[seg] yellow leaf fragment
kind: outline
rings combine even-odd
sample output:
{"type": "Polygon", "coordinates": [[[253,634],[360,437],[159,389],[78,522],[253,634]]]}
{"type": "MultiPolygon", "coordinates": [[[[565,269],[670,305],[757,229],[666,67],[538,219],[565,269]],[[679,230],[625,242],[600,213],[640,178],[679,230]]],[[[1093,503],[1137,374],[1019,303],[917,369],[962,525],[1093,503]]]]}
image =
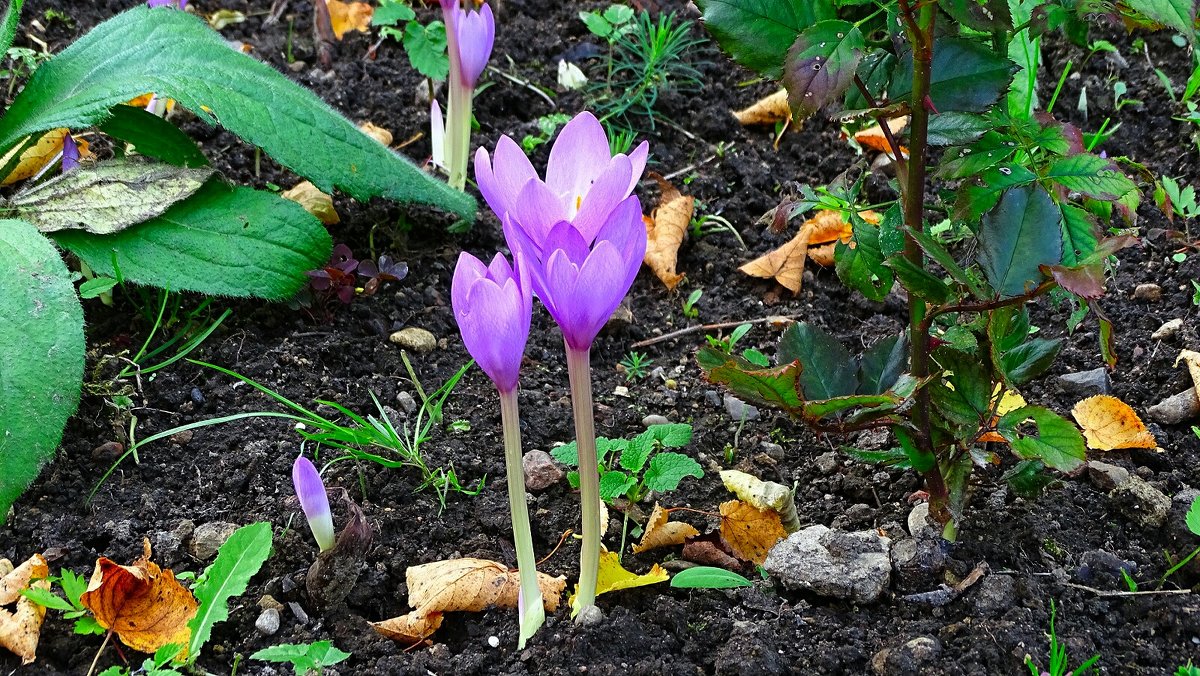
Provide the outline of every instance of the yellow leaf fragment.
{"type": "Polygon", "coordinates": [[[669,510],[664,509],[656,503],[646,524],[641,542],[632,547],[633,554],[638,554],[652,549],[683,544],[687,538],[698,536],[699,532],[694,526],[681,522],[668,522],[669,510]]]}
{"type": "Polygon", "coordinates": [[[1130,406],[1116,397],[1105,395],[1097,395],[1078,402],[1072,410],[1072,415],[1081,428],[1088,447],[1092,449],[1105,451],[1132,448],[1157,448],[1157,441],[1130,406]]]}
{"type": "MultiPolygon", "coordinates": [[[[516,608],[520,586],[519,572],[495,561],[471,558],[463,558],[435,562],[409,567],[406,574],[410,606],[426,612],[470,611],[477,612],[490,608],[516,608]]],[[[566,582],[564,577],[553,577],[539,572],[538,583],[542,593],[545,610],[553,613],[558,607],[566,582]]]]}
{"type": "Polygon", "coordinates": [[[246,15],[242,12],[236,10],[226,9],[220,9],[209,16],[208,21],[211,27],[215,30],[219,31],[230,25],[242,23],[246,20],[246,15]]]}
{"type": "Polygon", "coordinates": [[[726,489],[743,501],[760,510],[768,510],[776,512],[780,517],[781,523],[787,532],[794,532],[801,527],[796,511],[793,491],[787,486],[774,482],[764,481],[750,474],[736,470],[723,470],[720,474],[726,489]]]}
{"type": "Polygon", "coordinates": [[[382,144],[389,147],[393,142],[394,138],[392,133],[387,129],[378,126],[369,121],[365,121],[359,125],[359,129],[369,136],[377,140],[382,144]]]}
{"type": "Polygon", "coordinates": [[[1200,353],[1189,350],[1182,350],[1175,363],[1176,368],[1181,361],[1185,362],[1188,368],[1195,390],[1198,399],[1200,399],[1200,353]]]}
{"type": "MultiPolygon", "coordinates": [[[[815,255],[817,245],[826,245],[815,260],[820,264],[829,265],[833,264],[833,253],[837,240],[849,244],[852,237],[852,225],[839,211],[823,210],[804,222],[793,239],[779,248],[743,265],[739,269],[747,275],[768,279],[773,278],[796,295],[801,288],[805,263],[812,247],[815,255]]],[[[866,222],[877,224],[881,218],[875,211],[864,211],[859,214],[866,222]]]]}
{"type": "Polygon", "coordinates": [[[48,564],[42,554],[35,554],[15,569],[7,559],[0,559],[0,606],[10,605],[21,598],[20,592],[29,587],[31,580],[43,579],[49,576],[48,564]]]}
{"type": "Polygon", "coordinates": [[[791,109],[788,103],[787,91],[782,89],[777,92],[762,98],[748,107],[733,113],[738,122],[744,126],[757,125],[773,125],[780,122],[790,123],[792,118],[791,109]]]}
{"type": "Polygon", "coordinates": [[[419,643],[433,634],[441,625],[443,621],[443,614],[437,611],[431,612],[418,609],[405,615],[374,623],[369,623],[372,628],[384,637],[412,645],[419,643]]]}
{"type": "MultiPolygon", "coordinates": [[[[604,551],[600,556],[596,593],[598,595],[610,592],[655,584],[667,581],[670,577],[666,570],[655,563],[647,573],[638,575],[622,568],[618,554],[614,552],[604,551]]],[[[569,604],[574,606],[575,598],[578,592],[578,584],[575,591],[568,600],[569,604]]]]}
{"type": "Polygon", "coordinates": [[[778,513],[770,510],[761,510],[746,502],[734,500],[723,503],[720,507],[721,520],[721,534],[730,548],[739,558],[760,565],[764,563],[771,548],[780,540],[786,537],[787,533],[782,524],[778,513]]]}
{"type": "Polygon", "coordinates": [[[173,644],[185,646],[180,655],[185,655],[190,633],[187,623],[196,615],[198,605],[193,595],[176,580],[171,569],[164,570],[150,560],[151,552],[149,541],[145,539],[143,556],[129,566],[121,566],[105,557],[99,559],[86,591],[81,596],[81,604],[92,612],[100,626],[114,631],[123,643],[139,652],[153,653],[165,645],[173,644]]]}
{"type": "Polygon", "coordinates": [[[339,0],[326,0],[327,5],[330,16],[332,29],[337,40],[341,40],[346,32],[353,30],[361,32],[369,32],[374,10],[373,5],[363,2],[343,2],[339,0]]]}
{"type": "MultiPolygon", "coordinates": [[[[855,133],[853,137],[855,141],[864,147],[880,152],[885,153],[892,157],[891,148],[881,126],[877,124],[873,126],[855,133]]],[[[888,120],[888,127],[893,136],[901,131],[907,125],[909,120],[908,116],[902,116],[888,120]]],[[[909,151],[902,145],[900,149],[902,156],[907,157],[909,151]]]]}
{"type": "MultiPolygon", "coordinates": [[[[0,646],[21,658],[23,664],[28,665],[36,659],[36,652],[46,608],[22,596],[17,599],[14,613],[0,607],[0,646]]],[[[29,583],[26,588],[49,590],[50,585],[47,579],[38,579],[29,583]]]]}
{"type": "MultiPolygon", "coordinates": [[[[37,142],[22,153],[16,166],[0,183],[0,185],[7,185],[33,177],[49,164],[58,158],[63,149],[64,139],[68,132],[67,128],[58,128],[46,132],[37,142]]],[[[0,166],[6,166],[23,143],[16,146],[0,159],[0,166]]]]}
{"type": "Polygon", "coordinates": [[[308,181],[303,181],[280,195],[285,198],[297,202],[307,211],[318,218],[324,225],[332,225],[340,222],[340,216],[335,210],[331,196],[319,190],[315,185],[308,181]]]}
{"type": "Polygon", "coordinates": [[[644,261],[669,290],[673,290],[685,276],[676,272],[678,250],[685,236],[694,211],[694,199],[690,196],[684,195],[674,186],[657,173],[650,174],[659,184],[661,195],[659,206],[648,218],[644,218],[648,242],[644,261]]]}

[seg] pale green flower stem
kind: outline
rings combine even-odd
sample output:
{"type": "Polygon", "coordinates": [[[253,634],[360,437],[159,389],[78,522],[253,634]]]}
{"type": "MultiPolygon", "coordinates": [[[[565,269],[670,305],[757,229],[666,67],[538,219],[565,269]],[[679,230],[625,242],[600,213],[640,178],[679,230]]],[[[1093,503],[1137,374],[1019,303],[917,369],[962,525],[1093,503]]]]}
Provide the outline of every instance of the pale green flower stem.
{"type": "Polygon", "coordinates": [[[447,23],[446,35],[449,61],[447,114],[445,144],[445,160],[448,173],[448,182],[451,187],[460,190],[465,188],[470,141],[470,127],[473,92],[466,87],[461,77],[461,66],[457,36],[447,23]]]}
{"type": "Polygon", "coordinates": [[[520,579],[521,597],[518,605],[520,626],[518,649],[523,649],[526,642],[543,624],[545,619],[542,593],[539,586],[528,511],[522,461],[522,446],[519,419],[517,388],[507,392],[500,392],[500,398],[511,521],[520,579]]]}
{"type": "Polygon", "coordinates": [[[594,604],[596,594],[601,538],[599,480],[594,424],[592,389],[590,374],[590,349],[577,350],[568,345],[566,349],[568,372],[571,389],[578,455],[579,482],[581,495],[582,529],[582,542],[579,585],[573,606],[573,617],[577,617],[582,610],[594,604]]]}

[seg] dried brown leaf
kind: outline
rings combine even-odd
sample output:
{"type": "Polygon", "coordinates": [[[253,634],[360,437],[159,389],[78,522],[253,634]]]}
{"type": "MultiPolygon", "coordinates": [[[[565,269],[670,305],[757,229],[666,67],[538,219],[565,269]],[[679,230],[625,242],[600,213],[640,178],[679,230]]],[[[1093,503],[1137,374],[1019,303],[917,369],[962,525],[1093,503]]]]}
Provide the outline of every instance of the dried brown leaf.
{"type": "Polygon", "coordinates": [[[668,522],[669,510],[664,509],[656,503],[646,524],[641,542],[632,547],[633,554],[638,554],[652,549],[683,544],[687,538],[698,536],[699,532],[694,526],[681,522],[668,522]]]}
{"type": "Polygon", "coordinates": [[[369,32],[374,10],[373,6],[364,2],[344,2],[340,0],[325,0],[330,14],[331,27],[337,40],[341,40],[346,32],[353,30],[361,32],[369,32]]]}
{"type": "MultiPolygon", "coordinates": [[[[0,646],[21,658],[23,664],[28,665],[35,660],[40,631],[46,612],[46,608],[23,596],[17,599],[15,613],[0,607],[0,646]]],[[[50,585],[47,579],[34,579],[26,588],[49,590],[50,585]]]]}
{"type": "Polygon", "coordinates": [[[386,146],[390,146],[394,139],[393,134],[387,129],[378,126],[369,121],[365,121],[359,125],[359,129],[369,136],[376,139],[382,144],[386,146]]]}
{"type": "Polygon", "coordinates": [[[721,534],[735,555],[744,560],[750,561],[758,565],[762,565],[772,547],[780,540],[786,537],[787,533],[782,524],[778,513],[770,510],[760,510],[745,502],[738,500],[731,500],[720,505],[721,521],[721,534]]]}
{"type": "Polygon", "coordinates": [[[687,542],[684,546],[681,555],[683,559],[703,565],[718,567],[736,571],[742,568],[741,562],[723,550],[717,543],[705,539],[687,542]]]}
{"type": "MultiPolygon", "coordinates": [[[[886,153],[891,158],[891,148],[881,126],[878,124],[862,130],[854,134],[854,140],[861,145],[876,151],[886,153]]],[[[902,116],[888,120],[888,126],[893,135],[897,134],[907,125],[909,120],[908,116],[902,116]]],[[[902,145],[900,149],[902,156],[907,157],[909,151],[902,145]]]]}
{"type": "Polygon", "coordinates": [[[1190,350],[1182,350],[1177,358],[1174,366],[1178,366],[1181,360],[1187,365],[1195,390],[1198,399],[1200,399],[1200,353],[1190,350]]]}
{"type": "Polygon", "coordinates": [[[47,562],[41,554],[35,554],[15,569],[7,559],[0,560],[0,606],[10,605],[20,598],[20,592],[29,587],[31,580],[43,579],[49,576],[49,571],[47,562]]]}
{"type": "Polygon", "coordinates": [[[657,173],[650,173],[659,185],[661,193],[659,206],[648,218],[644,218],[648,242],[644,261],[669,290],[673,290],[685,276],[676,272],[678,250],[686,235],[688,226],[694,212],[694,199],[690,196],[684,195],[675,187],[657,173]]]}
{"type": "MultiPolygon", "coordinates": [[[[852,233],[852,225],[838,211],[822,210],[802,224],[796,236],[786,244],[740,267],[741,271],[751,276],[769,279],[773,278],[795,294],[800,291],[805,264],[810,254],[810,246],[814,247],[812,253],[820,256],[819,264],[828,265],[833,264],[833,248],[838,240],[849,243],[852,233]],[[817,250],[816,245],[826,245],[827,249],[817,250]]],[[[864,211],[859,213],[867,222],[878,223],[880,216],[874,211],[864,211]]]]}
{"type": "Polygon", "coordinates": [[[777,92],[762,98],[748,107],[733,113],[734,117],[744,126],[755,125],[773,125],[780,122],[790,123],[792,118],[791,109],[788,103],[787,91],[782,89],[777,92]]]}
{"type": "MultiPolygon", "coordinates": [[[[463,558],[435,562],[409,567],[406,574],[410,606],[428,612],[470,611],[477,612],[490,608],[516,608],[520,584],[518,571],[493,561],[473,558],[463,558]]],[[[545,610],[553,613],[559,605],[566,583],[565,577],[553,577],[539,572],[537,580],[543,596],[545,610]]]]}
{"type": "MultiPolygon", "coordinates": [[[[35,144],[24,151],[14,169],[1,181],[0,185],[7,185],[33,177],[56,158],[62,152],[65,137],[69,131],[65,127],[47,131],[35,144]]],[[[0,159],[0,166],[6,166],[12,157],[23,144],[18,144],[0,159]]]]}
{"type": "Polygon", "coordinates": [[[318,218],[324,225],[332,225],[340,222],[340,217],[334,207],[331,196],[319,190],[315,185],[308,181],[303,181],[280,195],[285,198],[297,202],[307,211],[318,218]]]}
{"type": "Polygon", "coordinates": [[[1081,428],[1088,447],[1095,450],[1111,450],[1131,448],[1157,448],[1157,443],[1153,435],[1130,406],[1118,398],[1107,395],[1097,395],[1078,402],[1072,410],[1072,415],[1081,428]]]}
{"type": "Polygon", "coordinates": [[[407,614],[376,623],[369,623],[372,628],[384,637],[412,645],[419,643],[433,634],[441,625],[443,621],[443,612],[430,612],[418,609],[407,614]]]}

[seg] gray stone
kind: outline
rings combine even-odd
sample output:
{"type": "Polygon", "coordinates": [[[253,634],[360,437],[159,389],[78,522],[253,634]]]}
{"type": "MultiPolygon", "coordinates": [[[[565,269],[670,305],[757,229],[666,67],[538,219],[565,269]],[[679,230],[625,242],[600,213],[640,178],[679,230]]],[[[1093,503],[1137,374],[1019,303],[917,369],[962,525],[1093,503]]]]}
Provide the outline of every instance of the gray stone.
{"type": "Polygon", "coordinates": [[[532,492],[539,492],[545,490],[561,481],[565,476],[565,472],[556,464],[553,458],[549,453],[539,450],[532,450],[522,456],[522,465],[524,474],[526,489],[532,492]]]}
{"type": "Polygon", "coordinates": [[[265,636],[271,636],[278,632],[281,622],[281,617],[279,609],[272,607],[268,607],[263,609],[255,623],[256,629],[265,636]]]}
{"type": "Polygon", "coordinates": [[[309,623],[309,617],[307,613],[299,603],[293,601],[286,604],[301,625],[305,625],[309,623]]]}
{"type": "Polygon", "coordinates": [[[1200,401],[1193,386],[1184,391],[1170,397],[1147,409],[1147,416],[1156,422],[1166,425],[1173,425],[1182,423],[1200,415],[1200,401]]]}
{"type": "Polygon", "coordinates": [[[744,402],[731,394],[726,393],[723,399],[723,403],[726,410],[734,421],[750,421],[758,419],[760,414],[757,408],[744,402]]]}
{"type": "Polygon", "coordinates": [[[942,537],[923,535],[919,537],[908,537],[897,540],[891,547],[890,556],[895,573],[905,582],[911,585],[930,582],[944,571],[946,559],[942,537]]]}
{"type": "Polygon", "coordinates": [[[778,461],[782,461],[785,456],[785,451],[781,445],[771,442],[764,441],[760,445],[766,455],[773,460],[778,461]]]}
{"type": "Polygon", "coordinates": [[[644,417],[642,421],[643,426],[648,427],[655,425],[661,425],[670,424],[670,421],[665,417],[660,415],[652,414],[644,417]]]}
{"type": "Polygon", "coordinates": [[[923,502],[914,506],[909,515],[907,520],[907,524],[910,535],[917,536],[928,530],[936,530],[936,527],[930,519],[929,515],[930,509],[928,503],[923,502]]]}
{"type": "Polygon", "coordinates": [[[1091,550],[1083,554],[1080,559],[1081,564],[1077,572],[1078,579],[1085,583],[1091,583],[1099,579],[1106,578],[1110,581],[1122,580],[1122,571],[1131,575],[1137,572],[1137,563],[1125,560],[1109,552],[1101,550],[1091,550]]]}
{"type": "Polygon", "coordinates": [[[1057,385],[1063,392],[1076,397],[1083,398],[1098,395],[1104,395],[1111,394],[1112,388],[1112,383],[1106,368],[1101,367],[1091,370],[1061,375],[1056,380],[1057,385]]]}
{"type": "Polygon", "coordinates": [[[843,529],[855,526],[869,525],[874,517],[874,511],[869,505],[861,503],[857,503],[847,508],[845,512],[834,519],[831,525],[836,529],[843,529]]]}
{"type": "Polygon", "coordinates": [[[598,606],[592,605],[582,610],[576,618],[576,623],[586,627],[591,627],[596,626],[603,622],[605,616],[598,606]]]}
{"type": "Polygon", "coordinates": [[[910,640],[900,646],[893,648],[886,648],[878,652],[872,659],[872,670],[879,676],[888,676],[919,673],[924,668],[939,659],[942,652],[942,645],[939,640],[931,636],[921,636],[910,640]]]}
{"type": "Polygon", "coordinates": [[[239,526],[233,523],[218,521],[212,521],[196,527],[189,545],[189,552],[198,560],[205,561],[215,556],[218,550],[239,526]]]}
{"type": "Polygon", "coordinates": [[[809,591],[822,596],[851,600],[858,603],[870,603],[878,600],[890,582],[892,565],[888,556],[891,541],[872,530],[851,533],[829,529],[822,525],[814,525],[796,532],[772,548],[764,564],[765,569],[788,589],[809,591]]]}
{"type": "Polygon", "coordinates": [[[821,474],[827,475],[837,471],[839,463],[837,452],[830,451],[817,456],[814,461],[814,465],[821,474]]]}
{"type": "Polygon", "coordinates": [[[1132,298],[1135,300],[1151,303],[1156,303],[1162,300],[1162,289],[1159,285],[1150,283],[1136,285],[1132,298]]]}
{"type": "Polygon", "coordinates": [[[1107,492],[1111,491],[1129,479],[1130,474],[1128,470],[1118,466],[1098,461],[1090,461],[1087,465],[1088,476],[1092,483],[1100,490],[1107,492]]]}
{"type": "Polygon", "coordinates": [[[1171,507],[1171,499],[1138,476],[1132,474],[1128,480],[1116,487],[1109,495],[1120,511],[1139,525],[1145,528],[1161,528],[1165,523],[1171,507]]]}
{"type": "Polygon", "coordinates": [[[420,354],[429,353],[437,347],[437,340],[433,333],[425,329],[416,327],[407,327],[390,335],[389,341],[404,348],[420,354]]]}
{"type": "Polygon", "coordinates": [[[414,414],[418,409],[418,405],[414,398],[409,392],[402,391],[397,394],[397,402],[407,414],[414,414]]]}
{"type": "Polygon", "coordinates": [[[153,546],[152,549],[157,561],[161,563],[165,561],[168,562],[172,561],[182,545],[182,539],[175,533],[171,531],[158,531],[152,535],[151,540],[153,546]]]}
{"type": "Polygon", "coordinates": [[[885,428],[875,428],[862,431],[856,439],[855,446],[863,450],[872,451],[882,450],[889,447],[890,437],[889,431],[885,428]]]}
{"type": "Polygon", "coordinates": [[[717,408],[721,407],[722,403],[720,395],[717,391],[711,390],[707,390],[705,393],[705,399],[707,404],[712,407],[717,408]]]}
{"type": "Polygon", "coordinates": [[[984,577],[978,584],[978,589],[974,595],[975,613],[985,617],[997,617],[1003,614],[1016,604],[1017,588],[1016,580],[1012,576],[1006,575],[991,574],[984,577]]]}
{"type": "Polygon", "coordinates": [[[1176,318],[1162,324],[1159,328],[1152,333],[1151,338],[1155,340],[1169,340],[1175,337],[1183,327],[1184,323],[1182,318],[1176,318]]]}

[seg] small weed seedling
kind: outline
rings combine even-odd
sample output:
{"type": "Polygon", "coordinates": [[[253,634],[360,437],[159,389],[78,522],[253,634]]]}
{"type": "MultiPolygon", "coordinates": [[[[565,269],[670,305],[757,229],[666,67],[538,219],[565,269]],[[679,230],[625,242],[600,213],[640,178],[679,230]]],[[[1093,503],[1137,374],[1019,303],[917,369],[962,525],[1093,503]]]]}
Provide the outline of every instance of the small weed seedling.
{"type": "MultiPolygon", "coordinates": [[[[1185,522],[1188,529],[1192,534],[1200,537],[1200,496],[1197,496],[1193,501],[1185,517],[1185,522]]],[[[1187,564],[1200,553],[1200,547],[1198,547],[1189,554],[1166,571],[1160,579],[1158,587],[1161,589],[1169,577],[1187,564]]],[[[1194,433],[1200,438],[1200,427],[1192,427],[1194,433]]]]}
{"type": "Polygon", "coordinates": [[[1195,187],[1188,184],[1181,186],[1176,179],[1163,175],[1160,180],[1154,195],[1157,202],[1166,216],[1178,216],[1186,220],[1194,219],[1200,216],[1200,206],[1197,202],[1195,187]]]}
{"type": "Polygon", "coordinates": [[[1039,668],[1030,656],[1026,656],[1026,665],[1030,670],[1032,676],[1042,676],[1046,673],[1050,676],[1082,676],[1090,671],[1098,672],[1095,666],[1101,657],[1098,653],[1073,670],[1069,668],[1068,653],[1067,646],[1057,638],[1055,626],[1056,612],[1055,602],[1051,599],[1051,613],[1049,635],[1049,662],[1046,669],[1039,668]]]}
{"type": "Polygon", "coordinates": [[[539,131],[539,135],[527,135],[523,137],[520,143],[523,150],[527,153],[533,152],[538,147],[548,142],[559,127],[565,124],[570,120],[570,116],[562,113],[553,113],[537,118],[535,123],[539,131]]]}
{"type": "MultiPolygon", "coordinates": [[[[702,478],[704,472],[698,462],[686,454],[663,450],[670,448],[680,448],[690,444],[692,437],[692,426],[687,424],[650,425],[647,430],[630,440],[597,437],[597,453],[599,462],[601,499],[610,504],[620,497],[635,503],[641,501],[652,491],[661,493],[675,490],[684,477],[702,478]]],[[[553,449],[551,453],[556,460],[570,467],[578,467],[578,457],[575,441],[553,449]]],[[[579,476],[577,471],[570,471],[567,477],[573,488],[578,488],[579,476]]]]}
{"type": "Polygon", "coordinates": [[[1195,667],[1190,659],[1186,665],[1179,666],[1173,676],[1200,676],[1200,667],[1195,667]]]}
{"type": "Polygon", "coordinates": [[[59,576],[48,579],[52,586],[57,585],[61,590],[66,598],[58,596],[48,589],[31,588],[21,591],[23,595],[48,609],[62,611],[64,619],[75,620],[74,633],[80,635],[99,635],[105,633],[105,629],[100,626],[81,602],[81,596],[87,590],[88,580],[68,569],[63,568],[59,576]]]}
{"type": "Polygon", "coordinates": [[[736,326],[731,333],[726,337],[722,338],[711,336],[706,336],[706,340],[710,346],[721,351],[725,354],[732,354],[733,350],[738,342],[751,330],[752,326],[749,322],[736,326]]]}
{"type": "Polygon", "coordinates": [[[742,249],[746,249],[745,243],[735,226],[725,217],[716,213],[707,213],[693,217],[689,224],[689,231],[691,236],[698,240],[712,234],[726,232],[732,235],[738,242],[742,249]]]}
{"type": "Polygon", "coordinates": [[[627,382],[646,377],[648,373],[647,369],[649,365],[653,363],[653,359],[647,358],[647,354],[635,351],[631,351],[621,360],[620,365],[624,370],[627,382]]]}
{"type": "Polygon", "coordinates": [[[682,302],[682,311],[685,318],[692,319],[696,319],[699,315],[699,311],[696,305],[703,294],[703,289],[697,288],[691,292],[687,298],[682,302]]]}
{"type": "Polygon", "coordinates": [[[262,649],[250,655],[250,659],[276,663],[290,664],[297,676],[321,675],[324,668],[344,661],[352,655],[334,647],[331,641],[325,640],[306,644],[282,644],[262,649]]]}
{"type": "Polygon", "coordinates": [[[380,28],[381,39],[391,38],[402,45],[411,65],[423,76],[431,80],[446,80],[449,70],[445,26],[442,21],[432,21],[425,25],[416,20],[416,13],[404,0],[381,0],[372,17],[372,25],[380,28]]]}
{"type": "Polygon", "coordinates": [[[135,674],[139,676],[180,676],[184,673],[171,666],[174,658],[179,652],[180,646],[173,644],[168,644],[158,649],[153,656],[144,660],[140,668],[133,670],[117,665],[112,666],[100,673],[99,676],[131,676],[135,674]]]}

